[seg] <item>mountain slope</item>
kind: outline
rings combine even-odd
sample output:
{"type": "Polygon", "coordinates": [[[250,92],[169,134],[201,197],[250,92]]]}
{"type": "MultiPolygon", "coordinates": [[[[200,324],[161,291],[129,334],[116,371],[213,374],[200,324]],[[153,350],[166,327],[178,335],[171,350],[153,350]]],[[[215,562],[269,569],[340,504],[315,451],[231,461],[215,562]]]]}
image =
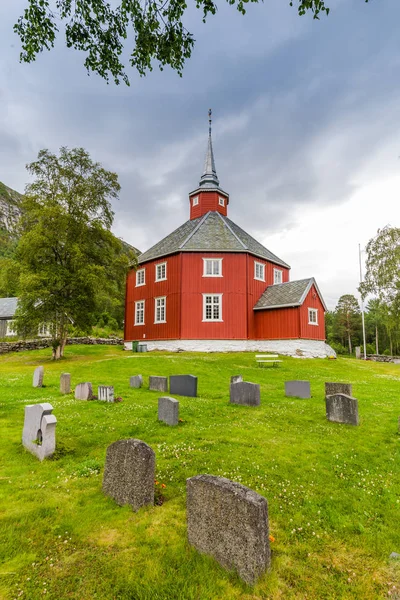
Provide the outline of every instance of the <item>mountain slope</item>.
{"type": "Polygon", "coordinates": [[[8,231],[12,231],[20,214],[20,206],[22,195],[4,184],[0,181],[0,228],[6,229],[8,231]]]}

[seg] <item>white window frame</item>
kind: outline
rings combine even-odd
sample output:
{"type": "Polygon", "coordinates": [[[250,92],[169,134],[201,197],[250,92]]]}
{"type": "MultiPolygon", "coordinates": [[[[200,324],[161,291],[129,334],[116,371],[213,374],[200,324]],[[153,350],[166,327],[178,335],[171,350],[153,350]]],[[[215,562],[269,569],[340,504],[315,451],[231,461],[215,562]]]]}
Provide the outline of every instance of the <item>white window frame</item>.
{"type": "Polygon", "coordinates": [[[45,337],[49,335],[49,329],[47,324],[45,323],[41,323],[38,327],[38,336],[42,336],[45,337]]]}
{"type": "Polygon", "coordinates": [[[138,269],[136,272],[136,287],[142,286],[145,285],[145,268],[141,268],[143,269],[138,269]],[[139,282],[139,280],[141,277],[141,276],[143,277],[143,281],[141,282],[139,282]]]}
{"type": "Polygon", "coordinates": [[[225,199],[221,197],[219,197],[219,205],[223,207],[225,207],[225,199]]]}
{"type": "Polygon", "coordinates": [[[13,320],[7,320],[6,331],[6,336],[13,336],[17,334],[17,333],[15,329],[15,321],[13,320]]]}
{"type": "Polygon", "coordinates": [[[192,201],[192,206],[197,206],[199,203],[199,196],[197,196],[193,198],[192,201]]]}
{"type": "Polygon", "coordinates": [[[318,309],[308,307],[308,324],[311,325],[318,326],[318,309]],[[315,321],[313,321],[311,315],[314,315],[315,313],[315,321]]]}
{"type": "Polygon", "coordinates": [[[134,325],[137,326],[141,326],[145,324],[145,300],[137,300],[139,301],[135,301],[135,320],[134,325]],[[138,317],[138,310],[140,310],[143,314],[142,313],[142,318],[143,320],[139,322],[138,317]],[[143,304],[142,308],[138,308],[140,304],[143,304]]]}
{"type": "MultiPolygon", "coordinates": [[[[223,322],[222,313],[222,300],[223,294],[207,293],[203,293],[203,322],[223,322]],[[212,297],[213,299],[218,298],[219,314],[218,318],[211,317],[213,318],[207,318],[207,297],[212,297]]],[[[213,313],[214,302],[212,299],[211,305],[212,313],[213,313]]]]}
{"type": "Polygon", "coordinates": [[[273,268],[274,278],[274,285],[275,285],[283,283],[283,271],[280,269],[273,268]],[[281,274],[278,276],[280,277],[280,281],[276,281],[276,278],[277,274],[281,274]]]}
{"type": "Polygon", "coordinates": [[[163,262],[155,265],[155,280],[156,282],[160,281],[164,281],[167,280],[167,262],[163,262]],[[164,267],[163,266],[165,267],[165,276],[163,277],[159,277],[159,273],[158,271],[160,267],[164,267]]]}
{"type": "Polygon", "coordinates": [[[166,296],[161,296],[163,297],[158,297],[154,298],[155,304],[154,322],[155,324],[162,323],[166,323],[166,296]],[[158,319],[158,309],[160,309],[160,316],[161,314],[161,310],[163,310],[164,314],[164,318],[162,319],[158,319]],[[163,301],[163,305],[162,306],[158,306],[158,301],[163,301]]]}
{"type": "Polygon", "coordinates": [[[222,270],[222,263],[223,259],[221,258],[203,258],[203,277],[223,277],[222,270]],[[207,273],[207,266],[209,263],[213,263],[211,269],[212,273],[207,273]],[[214,273],[214,268],[215,264],[218,264],[218,273],[214,273]]]}
{"type": "Polygon", "coordinates": [[[254,279],[257,280],[266,282],[265,281],[265,264],[261,263],[262,262],[255,261],[254,264],[254,279]],[[262,269],[262,278],[261,276],[257,276],[257,268],[262,269]]]}

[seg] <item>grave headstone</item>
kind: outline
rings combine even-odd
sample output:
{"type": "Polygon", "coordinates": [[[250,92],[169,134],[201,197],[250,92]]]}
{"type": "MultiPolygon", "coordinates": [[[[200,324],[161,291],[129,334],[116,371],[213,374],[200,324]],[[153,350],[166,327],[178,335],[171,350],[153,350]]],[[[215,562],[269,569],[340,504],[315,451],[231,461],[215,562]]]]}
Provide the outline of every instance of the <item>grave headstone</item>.
{"type": "Polygon", "coordinates": [[[103,490],[106,495],[110,496],[121,506],[129,504],[135,511],[145,505],[154,505],[155,456],[153,449],[142,441],[137,439],[128,439],[115,442],[107,448],[103,485],[103,490]]]}
{"type": "Polygon", "coordinates": [[[112,386],[98,386],[98,400],[99,400],[112,403],[114,402],[114,387],[112,386]]]}
{"type": "Polygon", "coordinates": [[[358,408],[358,401],[357,399],[344,394],[335,394],[326,396],[326,415],[328,420],[335,422],[355,425],[359,425],[358,408]]]}
{"type": "Polygon", "coordinates": [[[311,398],[310,381],[293,380],[295,381],[285,381],[285,396],[290,397],[297,397],[303,399],[307,399],[311,398]]]}
{"type": "Polygon", "coordinates": [[[251,406],[256,406],[260,405],[260,385],[249,382],[243,382],[231,383],[230,388],[230,403],[251,406]]]}
{"type": "Polygon", "coordinates": [[[130,387],[135,388],[141,388],[143,384],[143,379],[142,375],[138,375],[130,377],[130,387]]]}
{"type": "Polygon", "coordinates": [[[37,456],[41,461],[45,458],[54,454],[56,445],[55,438],[55,429],[57,421],[56,417],[51,414],[53,409],[52,405],[48,403],[40,403],[42,404],[28,405],[25,408],[25,414],[22,438],[22,442],[25,448],[33,454],[37,456]]]}
{"type": "Polygon", "coordinates": [[[236,376],[231,376],[231,378],[230,383],[233,384],[241,382],[243,382],[243,378],[242,375],[234,375],[236,376]]]}
{"type": "Polygon", "coordinates": [[[169,391],[168,390],[168,377],[150,376],[149,379],[149,390],[165,392],[169,391]]]}
{"type": "Polygon", "coordinates": [[[44,371],[44,366],[40,366],[35,369],[33,377],[33,387],[42,387],[43,385],[44,371]]]}
{"type": "Polygon", "coordinates": [[[196,376],[190,375],[174,375],[169,378],[170,389],[170,393],[182,396],[191,397],[197,397],[197,386],[198,380],[196,376]]]}
{"type": "Polygon", "coordinates": [[[158,420],[162,421],[172,426],[178,424],[179,416],[179,402],[173,398],[167,397],[160,397],[158,400],[158,420]]]}
{"type": "Polygon", "coordinates": [[[249,488],[224,478],[207,475],[198,475],[187,480],[187,522],[189,543],[201,552],[211,555],[226,569],[235,569],[246,583],[253,585],[270,565],[270,554],[268,512],[267,500],[249,488]]]}
{"type": "Polygon", "coordinates": [[[71,391],[71,375],[68,373],[62,373],[60,377],[60,393],[65,394],[69,394],[71,391]]]}
{"type": "Polygon", "coordinates": [[[355,349],[355,355],[356,359],[361,359],[361,348],[360,346],[356,346],[355,349]]]}
{"type": "Polygon", "coordinates": [[[75,391],[75,399],[82,400],[91,400],[93,397],[92,383],[86,382],[85,383],[81,383],[76,386],[75,391]]]}
{"type": "Polygon", "coordinates": [[[347,383],[331,382],[325,382],[325,396],[337,394],[344,394],[348,396],[352,396],[352,384],[347,383]]]}

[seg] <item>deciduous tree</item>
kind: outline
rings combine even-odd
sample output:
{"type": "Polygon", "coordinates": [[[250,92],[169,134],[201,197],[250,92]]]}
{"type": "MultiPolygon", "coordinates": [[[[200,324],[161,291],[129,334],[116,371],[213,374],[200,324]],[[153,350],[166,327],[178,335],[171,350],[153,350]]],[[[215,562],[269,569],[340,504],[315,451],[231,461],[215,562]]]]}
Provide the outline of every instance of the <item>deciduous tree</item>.
{"type": "Polygon", "coordinates": [[[340,334],[347,342],[350,355],[352,352],[352,339],[355,334],[359,332],[361,325],[361,317],[360,308],[357,300],[353,295],[347,294],[339,298],[335,311],[338,329],[340,334]]]}

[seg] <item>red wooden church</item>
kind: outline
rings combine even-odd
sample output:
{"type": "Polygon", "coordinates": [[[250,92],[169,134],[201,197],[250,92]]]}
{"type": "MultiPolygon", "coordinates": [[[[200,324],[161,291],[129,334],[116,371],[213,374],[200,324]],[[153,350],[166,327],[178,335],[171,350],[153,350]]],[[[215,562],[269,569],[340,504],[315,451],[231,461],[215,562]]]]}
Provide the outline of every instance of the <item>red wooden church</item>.
{"type": "Polygon", "coordinates": [[[290,267],[228,218],[229,194],[220,187],[216,171],[212,145],[210,120],[208,143],[204,171],[197,188],[189,194],[190,219],[138,257],[138,270],[132,269],[127,276],[125,319],[125,345],[129,348],[134,340],[146,342],[149,349],[222,351],[231,350],[273,351],[302,356],[326,356],[334,353],[325,343],[324,315],[326,307],[314,278],[289,282],[290,267]]]}

